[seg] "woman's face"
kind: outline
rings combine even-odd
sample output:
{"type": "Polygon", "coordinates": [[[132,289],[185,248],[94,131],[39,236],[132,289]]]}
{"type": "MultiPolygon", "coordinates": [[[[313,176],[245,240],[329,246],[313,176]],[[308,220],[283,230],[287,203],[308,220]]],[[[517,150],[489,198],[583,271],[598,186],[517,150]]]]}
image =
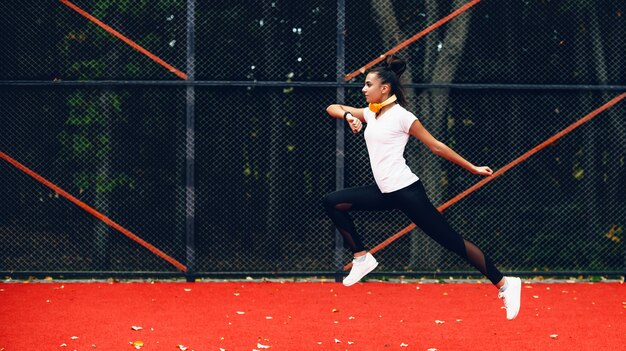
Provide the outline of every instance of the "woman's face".
{"type": "Polygon", "coordinates": [[[381,80],[377,73],[371,71],[366,77],[364,87],[363,85],[362,91],[365,96],[367,103],[380,103],[390,96],[389,95],[390,88],[389,84],[382,84],[381,80]]]}

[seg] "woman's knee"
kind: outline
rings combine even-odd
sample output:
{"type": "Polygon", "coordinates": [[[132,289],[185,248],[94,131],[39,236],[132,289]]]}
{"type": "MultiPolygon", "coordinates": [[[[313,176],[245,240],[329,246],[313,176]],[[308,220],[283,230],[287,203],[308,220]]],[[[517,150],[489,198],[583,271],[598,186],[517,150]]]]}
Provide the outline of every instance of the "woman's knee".
{"type": "Polygon", "coordinates": [[[323,197],[322,202],[324,207],[327,212],[340,211],[344,212],[350,210],[351,204],[342,201],[338,195],[339,192],[335,192],[327,194],[323,197]]]}

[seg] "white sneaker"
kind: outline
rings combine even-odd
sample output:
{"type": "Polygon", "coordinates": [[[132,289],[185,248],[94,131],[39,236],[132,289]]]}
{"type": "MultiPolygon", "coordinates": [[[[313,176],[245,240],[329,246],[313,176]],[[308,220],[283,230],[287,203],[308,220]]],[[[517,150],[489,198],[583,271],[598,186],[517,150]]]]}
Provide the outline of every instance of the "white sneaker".
{"type": "Polygon", "coordinates": [[[507,288],[499,293],[498,297],[503,300],[504,305],[506,309],[506,317],[508,320],[512,320],[516,318],[520,309],[521,301],[521,279],[516,277],[505,277],[508,284],[507,288]]]}
{"type": "Polygon", "coordinates": [[[343,281],[343,286],[350,286],[356,283],[362,279],[366,275],[370,272],[377,267],[378,263],[374,257],[368,252],[363,260],[360,256],[358,261],[354,258],[353,263],[351,270],[349,274],[343,281]]]}

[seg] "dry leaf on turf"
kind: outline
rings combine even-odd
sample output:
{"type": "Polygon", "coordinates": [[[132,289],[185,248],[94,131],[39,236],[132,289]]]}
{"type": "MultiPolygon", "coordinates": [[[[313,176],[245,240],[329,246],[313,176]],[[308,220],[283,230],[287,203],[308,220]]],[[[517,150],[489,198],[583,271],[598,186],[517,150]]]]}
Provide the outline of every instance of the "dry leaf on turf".
{"type": "Polygon", "coordinates": [[[131,326],[131,329],[136,331],[144,329],[140,326],[131,326]]]}
{"type": "Polygon", "coordinates": [[[403,343],[402,344],[401,342],[400,347],[407,347],[410,345],[403,343]]]}
{"type": "Polygon", "coordinates": [[[435,320],[435,323],[438,324],[443,324],[446,322],[442,320],[435,320]]]}
{"type": "Polygon", "coordinates": [[[183,351],[187,350],[189,348],[183,345],[178,345],[178,348],[183,351]]]}
{"type": "Polygon", "coordinates": [[[140,349],[144,346],[144,342],[139,340],[129,343],[134,347],[136,348],[134,349],[140,349]]]}
{"type": "Polygon", "coordinates": [[[257,347],[260,349],[268,349],[271,347],[269,346],[265,345],[258,343],[257,342],[257,347]]]}
{"type": "Polygon", "coordinates": [[[556,334],[552,334],[551,333],[550,338],[555,339],[559,338],[558,337],[558,335],[556,334]]]}

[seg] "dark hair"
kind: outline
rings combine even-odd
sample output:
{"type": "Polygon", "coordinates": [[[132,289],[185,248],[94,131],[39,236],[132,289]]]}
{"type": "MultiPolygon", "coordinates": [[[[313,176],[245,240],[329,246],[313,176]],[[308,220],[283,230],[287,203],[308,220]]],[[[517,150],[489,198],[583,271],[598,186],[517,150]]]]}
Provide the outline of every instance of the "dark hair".
{"type": "Polygon", "coordinates": [[[372,69],[369,73],[373,72],[377,74],[381,80],[383,84],[390,84],[391,90],[391,95],[396,95],[398,104],[402,106],[406,106],[406,99],[402,85],[399,78],[406,69],[406,65],[405,61],[392,55],[388,55],[381,66],[372,69]]]}

